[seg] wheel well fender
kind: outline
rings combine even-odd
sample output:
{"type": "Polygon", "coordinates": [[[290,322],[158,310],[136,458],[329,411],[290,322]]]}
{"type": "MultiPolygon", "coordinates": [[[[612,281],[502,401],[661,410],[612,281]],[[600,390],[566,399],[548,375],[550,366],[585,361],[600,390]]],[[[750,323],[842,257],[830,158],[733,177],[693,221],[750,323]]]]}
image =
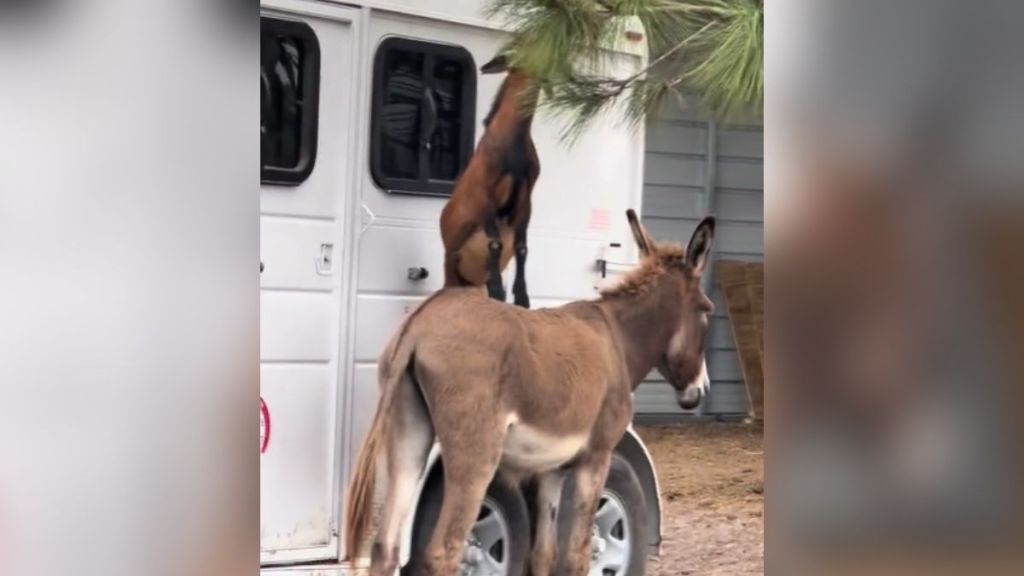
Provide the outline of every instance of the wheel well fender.
{"type": "Polygon", "coordinates": [[[417,512],[420,506],[422,496],[429,480],[435,474],[441,472],[440,463],[441,457],[439,444],[435,442],[432,447],[415,489],[413,503],[403,523],[399,549],[399,566],[405,566],[409,561],[411,556],[412,536],[417,512]]]}
{"type": "Polygon", "coordinates": [[[659,485],[652,458],[642,440],[631,426],[625,432],[614,452],[629,462],[641,484],[647,507],[647,516],[649,520],[649,526],[647,538],[649,546],[656,554],[660,552],[661,537],[662,509],[659,485]]]}

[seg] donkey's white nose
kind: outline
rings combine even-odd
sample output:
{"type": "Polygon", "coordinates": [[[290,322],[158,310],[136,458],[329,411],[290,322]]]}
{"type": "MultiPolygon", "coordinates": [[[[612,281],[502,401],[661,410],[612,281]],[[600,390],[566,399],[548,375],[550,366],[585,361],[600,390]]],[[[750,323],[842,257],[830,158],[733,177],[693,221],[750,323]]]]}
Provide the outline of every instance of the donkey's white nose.
{"type": "Polygon", "coordinates": [[[682,391],[677,394],[677,401],[681,408],[688,410],[696,408],[704,396],[706,395],[704,387],[695,383],[696,384],[688,386],[682,391]]]}
{"type": "Polygon", "coordinates": [[[682,408],[688,410],[696,408],[704,397],[708,396],[710,392],[710,380],[707,369],[706,360],[702,360],[700,372],[694,380],[681,391],[677,393],[677,401],[682,408]]]}

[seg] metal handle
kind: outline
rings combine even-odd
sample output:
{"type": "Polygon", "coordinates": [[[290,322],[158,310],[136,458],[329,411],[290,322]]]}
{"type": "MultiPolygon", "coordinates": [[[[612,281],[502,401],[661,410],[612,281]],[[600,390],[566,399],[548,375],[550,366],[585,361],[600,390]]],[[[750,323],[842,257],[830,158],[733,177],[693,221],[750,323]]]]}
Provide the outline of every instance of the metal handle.
{"type": "Polygon", "coordinates": [[[429,270],[423,267],[409,267],[407,273],[407,279],[414,281],[420,281],[426,279],[429,275],[429,270]]]}
{"type": "MultiPolygon", "coordinates": [[[[606,278],[607,274],[609,261],[604,258],[598,258],[597,261],[597,266],[602,278],[606,278]]],[[[617,242],[612,242],[608,245],[612,248],[621,248],[621,243],[617,242]]]]}

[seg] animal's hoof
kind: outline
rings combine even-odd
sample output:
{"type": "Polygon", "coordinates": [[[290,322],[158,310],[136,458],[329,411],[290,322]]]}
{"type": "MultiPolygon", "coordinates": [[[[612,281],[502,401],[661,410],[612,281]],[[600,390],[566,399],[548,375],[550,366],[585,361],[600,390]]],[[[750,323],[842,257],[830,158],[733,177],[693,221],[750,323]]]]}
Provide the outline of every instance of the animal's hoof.
{"type": "Polygon", "coordinates": [[[526,309],[530,309],[530,299],[524,296],[522,297],[516,297],[514,301],[515,305],[526,309]]]}
{"type": "Polygon", "coordinates": [[[506,302],[506,293],[503,287],[488,287],[488,293],[491,298],[502,302],[506,302]]]}

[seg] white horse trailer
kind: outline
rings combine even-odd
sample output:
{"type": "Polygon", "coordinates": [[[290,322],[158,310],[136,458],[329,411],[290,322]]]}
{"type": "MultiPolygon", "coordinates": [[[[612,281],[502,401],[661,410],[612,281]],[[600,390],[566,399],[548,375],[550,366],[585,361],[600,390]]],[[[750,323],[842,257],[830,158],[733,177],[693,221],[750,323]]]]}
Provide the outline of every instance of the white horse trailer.
{"type": "MultiPolygon", "coordinates": [[[[496,54],[506,34],[482,16],[480,0],[388,1],[261,0],[261,563],[264,574],[342,574],[354,568],[340,564],[344,486],[377,402],[376,358],[395,328],[421,299],[441,287],[443,252],[437,224],[446,196],[482,131],[482,122],[502,79],[501,75],[479,76],[478,67],[496,54]]],[[[623,212],[640,206],[643,175],[644,133],[602,119],[571,149],[558,141],[559,123],[541,114],[533,126],[542,169],[533,197],[528,286],[535,306],[551,306],[591,296],[605,274],[636,258],[623,212]]],[[[652,463],[639,438],[629,430],[617,454],[642,491],[645,526],[629,526],[629,535],[655,551],[660,540],[660,504],[652,463]]],[[[402,550],[403,565],[409,557],[420,511],[428,504],[429,483],[438,461],[436,446],[421,481],[416,508],[408,521],[402,550]]],[[[633,35],[611,51],[619,74],[638,69],[645,61],[644,42],[633,35]]],[[[595,527],[595,555],[618,544],[601,537],[623,538],[621,522],[612,537],[595,527]]],[[[612,572],[629,573],[628,557],[611,558],[612,572]]],[[[504,546],[521,546],[520,537],[506,532],[504,546]]],[[[484,556],[500,572],[503,558],[491,558],[484,556]]],[[[638,503],[618,502],[621,514],[638,503]]]]}

